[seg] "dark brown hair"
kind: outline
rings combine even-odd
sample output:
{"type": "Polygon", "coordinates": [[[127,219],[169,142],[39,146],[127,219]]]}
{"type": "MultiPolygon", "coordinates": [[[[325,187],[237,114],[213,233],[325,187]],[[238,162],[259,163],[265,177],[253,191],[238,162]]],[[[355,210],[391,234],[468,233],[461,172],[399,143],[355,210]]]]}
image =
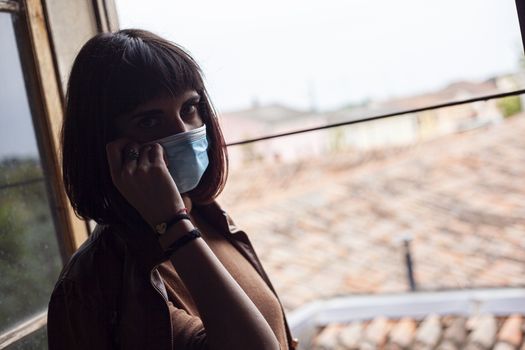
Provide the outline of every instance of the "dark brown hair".
{"type": "Polygon", "coordinates": [[[189,89],[194,89],[200,94],[199,113],[207,127],[209,165],[198,186],[188,194],[196,204],[211,202],[223,190],[227,177],[227,154],[224,140],[215,112],[204,86],[201,70],[196,62],[183,48],[148,31],[133,29],[128,29],[112,33],[101,33],[92,38],[83,46],[74,62],[69,79],[66,97],[65,115],[62,131],[62,163],[65,188],[76,214],[83,219],[92,219],[99,223],[108,224],[120,221],[122,215],[137,214],[120,194],[112,182],[106,156],[105,145],[116,137],[114,122],[116,116],[131,111],[140,104],[161,95],[176,96],[189,89]]]}

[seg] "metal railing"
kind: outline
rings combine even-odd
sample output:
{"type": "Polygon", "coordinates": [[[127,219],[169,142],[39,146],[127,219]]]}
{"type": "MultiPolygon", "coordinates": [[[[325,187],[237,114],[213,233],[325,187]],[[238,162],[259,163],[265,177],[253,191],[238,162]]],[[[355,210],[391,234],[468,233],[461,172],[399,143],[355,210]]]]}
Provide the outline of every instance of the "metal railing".
{"type": "Polygon", "coordinates": [[[17,182],[10,184],[4,184],[0,185],[0,191],[7,189],[29,185],[36,183],[42,182],[44,181],[44,177],[38,177],[40,178],[35,178],[29,179],[22,181],[17,182]]]}
{"type": "Polygon", "coordinates": [[[232,142],[227,144],[228,147],[242,145],[266,140],[304,133],[343,126],[360,123],[408,114],[432,110],[449,107],[477,102],[484,101],[518,95],[525,94],[525,89],[508,92],[488,95],[472,98],[449,102],[432,105],[424,107],[409,109],[388,113],[380,114],[370,117],[357,119],[310,128],[301,129],[289,132],[280,133],[261,137],[254,138],[236,142],[232,142]]]}

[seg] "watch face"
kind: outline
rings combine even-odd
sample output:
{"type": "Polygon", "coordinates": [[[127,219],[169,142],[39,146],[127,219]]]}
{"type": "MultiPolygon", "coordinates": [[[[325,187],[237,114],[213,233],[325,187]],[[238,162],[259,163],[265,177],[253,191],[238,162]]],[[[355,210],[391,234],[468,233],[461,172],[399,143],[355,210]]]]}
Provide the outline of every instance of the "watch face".
{"type": "Polygon", "coordinates": [[[165,233],[167,226],[167,225],[164,221],[164,223],[159,224],[155,226],[156,232],[160,234],[161,234],[165,233]]]}

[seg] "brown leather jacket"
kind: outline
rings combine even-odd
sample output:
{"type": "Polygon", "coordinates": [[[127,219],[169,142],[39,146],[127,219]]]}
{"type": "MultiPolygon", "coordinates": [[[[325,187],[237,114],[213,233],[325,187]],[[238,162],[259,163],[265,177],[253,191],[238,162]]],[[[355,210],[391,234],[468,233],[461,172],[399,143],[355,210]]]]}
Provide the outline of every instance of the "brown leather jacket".
{"type": "MultiPolygon", "coordinates": [[[[156,268],[161,261],[162,253],[154,235],[147,234],[106,226],[98,226],[89,238],[72,257],[61,273],[50,300],[48,315],[48,334],[49,350],[62,349],[130,349],[171,350],[173,346],[172,324],[168,308],[168,298],[164,284],[156,268]]],[[[213,224],[246,258],[255,268],[274,293],[274,289],[257,256],[246,234],[237,228],[229,216],[214,202],[204,206],[195,206],[192,210],[197,210],[213,224]]],[[[205,334],[193,335],[191,349],[206,349],[205,334]]],[[[285,317],[287,336],[290,349],[295,349],[298,343],[292,337],[285,317]]]]}

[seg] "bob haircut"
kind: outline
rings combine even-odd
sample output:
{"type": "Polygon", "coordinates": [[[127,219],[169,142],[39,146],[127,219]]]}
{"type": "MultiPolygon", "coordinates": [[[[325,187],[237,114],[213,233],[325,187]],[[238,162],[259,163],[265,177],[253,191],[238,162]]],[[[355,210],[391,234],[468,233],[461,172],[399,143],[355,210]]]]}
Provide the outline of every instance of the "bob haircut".
{"type": "Polygon", "coordinates": [[[92,38],[83,46],[75,60],[69,78],[65,106],[65,114],[61,137],[63,178],[66,192],[77,215],[84,219],[91,219],[100,224],[109,224],[136,219],[138,214],[121,195],[112,182],[106,155],[106,144],[116,138],[115,117],[132,110],[142,103],[159,96],[176,96],[190,89],[196,90],[201,96],[198,111],[207,127],[209,165],[197,187],[188,194],[197,205],[211,202],[224,188],[228,171],[228,160],[225,142],[216,115],[205,88],[201,70],[193,58],[181,47],[150,32],[136,29],[128,29],[110,33],[101,33],[92,38]]]}

